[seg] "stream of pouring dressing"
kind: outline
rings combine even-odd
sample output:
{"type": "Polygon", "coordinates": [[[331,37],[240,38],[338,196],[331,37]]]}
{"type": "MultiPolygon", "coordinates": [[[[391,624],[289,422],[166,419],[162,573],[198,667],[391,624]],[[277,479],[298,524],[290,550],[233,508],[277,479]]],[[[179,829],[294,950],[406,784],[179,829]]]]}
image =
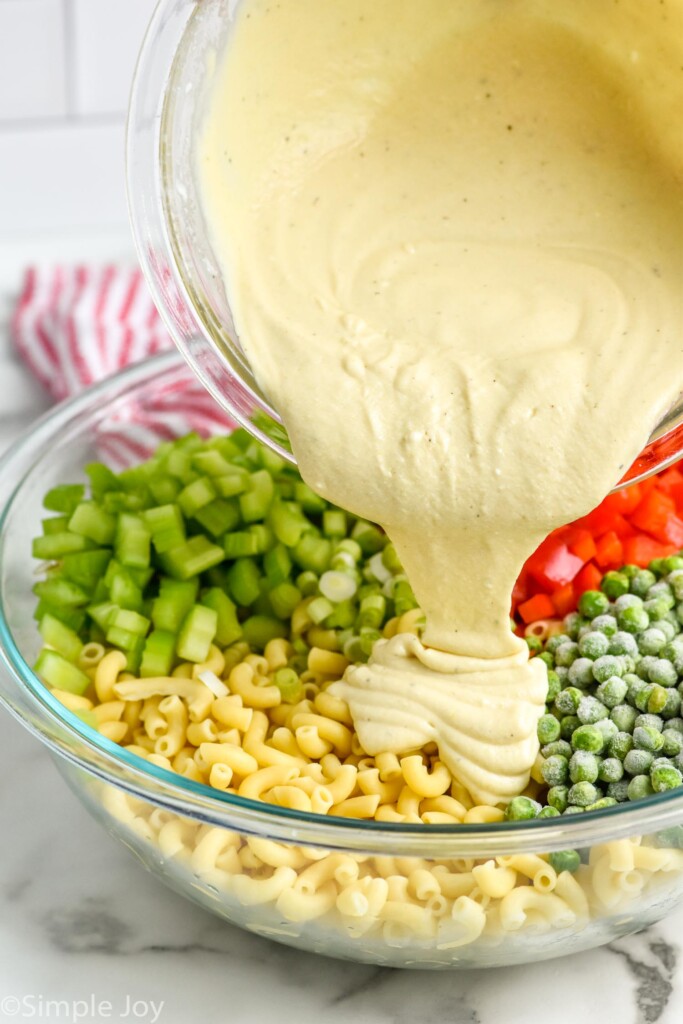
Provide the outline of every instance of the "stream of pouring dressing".
{"type": "Polygon", "coordinates": [[[440,757],[479,803],[505,803],[524,789],[538,748],[536,728],[548,686],[544,667],[509,630],[510,591],[524,561],[549,530],[594,508],[640,451],[662,412],[677,398],[683,379],[683,59],[683,1],[646,4],[638,0],[316,0],[243,0],[210,93],[197,149],[202,203],[243,347],[263,389],[284,418],[303,477],[326,498],[382,525],[393,541],[428,622],[422,641],[405,634],[377,644],[368,665],[350,669],[333,690],[348,701],[360,742],[369,753],[411,751],[435,740],[440,757]]]}

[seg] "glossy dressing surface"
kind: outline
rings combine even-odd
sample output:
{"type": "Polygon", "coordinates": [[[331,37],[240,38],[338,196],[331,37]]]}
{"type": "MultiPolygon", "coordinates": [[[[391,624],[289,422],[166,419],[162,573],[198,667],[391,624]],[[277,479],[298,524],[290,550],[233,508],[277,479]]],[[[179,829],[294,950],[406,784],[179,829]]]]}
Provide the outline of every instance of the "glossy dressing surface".
{"type": "Polygon", "coordinates": [[[527,659],[526,646],[509,631],[509,595],[522,563],[551,529],[594,508],[642,448],[660,414],[678,397],[683,379],[683,2],[650,5],[638,0],[467,0],[280,0],[242,0],[227,48],[219,57],[196,156],[204,207],[242,344],[264,391],[284,418],[300,469],[309,484],[329,499],[386,527],[428,620],[422,642],[406,634],[378,643],[368,665],[350,669],[335,690],[349,702],[359,739],[368,752],[408,752],[435,740],[442,759],[480,802],[505,802],[524,788],[537,751],[536,723],[545,703],[545,666],[527,659]]]}

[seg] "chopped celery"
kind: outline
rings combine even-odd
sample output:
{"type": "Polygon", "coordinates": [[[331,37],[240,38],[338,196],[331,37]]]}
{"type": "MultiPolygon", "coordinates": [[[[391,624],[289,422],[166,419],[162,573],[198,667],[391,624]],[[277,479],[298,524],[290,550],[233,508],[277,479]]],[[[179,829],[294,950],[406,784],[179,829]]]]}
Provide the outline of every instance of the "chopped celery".
{"type": "Polygon", "coordinates": [[[236,466],[232,466],[229,473],[227,473],[223,476],[213,479],[213,484],[218,494],[224,498],[228,498],[235,497],[247,491],[250,483],[250,477],[247,471],[236,466]]]}
{"type": "Polygon", "coordinates": [[[246,619],[242,626],[244,640],[253,648],[262,650],[270,640],[288,636],[288,628],[285,622],[263,615],[255,615],[246,619]]]}
{"type": "Polygon", "coordinates": [[[145,636],[150,626],[150,620],[144,616],[132,610],[118,608],[112,614],[110,620],[110,628],[120,629],[138,636],[145,636]]]}
{"type": "Polygon", "coordinates": [[[267,521],[273,530],[278,540],[287,547],[295,547],[306,529],[310,529],[310,524],[302,514],[299,508],[294,503],[275,500],[268,511],[268,517],[267,521]]]}
{"type": "Polygon", "coordinates": [[[177,500],[181,510],[186,517],[191,517],[198,511],[216,499],[217,495],[209,477],[199,477],[184,488],[180,493],[177,500]]]}
{"type": "Polygon", "coordinates": [[[96,605],[90,605],[86,610],[88,614],[101,629],[106,632],[109,626],[111,620],[118,608],[113,602],[103,602],[96,605]]]}
{"type": "Polygon", "coordinates": [[[197,535],[177,547],[172,549],[161,556],[162,565],[170,575],[179,580],[187,580],[222,562],[225,557],[223,549],[212,543],[203,535],[197,535]]]}
{"type": "Polygon", "coordinates": [[[43,535],[47,536],[66,531],[68,527],[69,516],[54,516],[42,520],[42,527],[43,535]]]}
{"type": "Polygon", "coordinates": [[[268,470],[258,470],[251,475],[249,490],[239,496],[240,509],[243,520],[247,523],[252,523],[263,519],[267,512],[273,499],[275,491],[273,479],[268,470]]]}
{"type": "Polygon", "coordinates": [[[140,675],[144,678],[169,675],[173,667],[176,643],[175,633],[163,630],[154,629],[146,639],[140,664],[140,675]]]}
{"type": "Polygon", "coordinates": [[[46,561],[57,560],[67,554],[91,549],[94,545],[87,537],[73,532],[66,531],[34,538],[32,545],[33,557],[46,561]]]}
{"type": "Polygon", "coordinates": [[[142,515],[143,520],[151,534],[152,542],[156,551],[162,554],[184,543],[186,538],[184,520],[179,508],[173,504],[166,504],[145,510],[142,515]]]}
{"type": "Polygon", "coordinates": [[[332,539],[345,537],[347,530],[347,517],[344,511],[337,509],[326,509],[323,513],[322,527],[324,535],[332,539]]]}
{"type": "Polygon", "coordinates": [[[236,502],[218,498],[196,512],[193,517],[212,537],[217,538],[229,531],[234,530],[240,521],[240,513],[236,502]]]}
{"type": "Polygon", "coordinates": [[[93,541],[100,546],[108,546],[113,542],[117,525],[115,517],[108,514],[93,501],[84,501],[77,506],[69,522],[69,530],[73,533],[79,534],[93,541]]]}
{"type": "Polygon", "coordinates": [[[220,647],[227,647],[242,637],[242,627],[238,620],[236,607],[225,592],[216,586],[202,593],[201,604],[216,611],[217,617],[217,624],[215,640],[220,647]]]}
{"type": "Polygon", "coordinates": [[[99,580],[104,576],[112,556],[111,549],[96,549],[88,551],[80,552],[64,555],[61,564],[63,574],[65,578],[89,590],[94,589],[99,580]]]}
{"type": "Polygon", "coordinates": [[[179,482],[171,476],[159,474],[150,478],[148,485],[151,494],[155,502],[159,506],[163,506],[175,502],[179,493],[182,488],[179,482]]]}
{"type": "Polygon", "coordinates": [[[302,599],[302,595],[300,590],[290,582],[284,581],[271,590],[268,595],[272,609],[277,618],[284,619],[289,619],[292,613],[302,599]]]}
{"type": "Polygon", "coordinates": [[[90,487],[93,498],[98,502],[107,492],[123,490],[122,485],[118,477],[105,465],[98,462],[87,464],[85,470],[90,482],[90,487]]]}
{"type": "Polygon", "coordinates": [[[83,648],[83,644],[76,632],[47,612],[40,621],[39,630],[45,644],[59,653],[72,662],[77,662],[83,648]]]}
{"type": "Polygon", "coordinates": [[[247,531],[235,532],[226,534],[224,541],[224,549],[226,557],[230,559],[234,559],[256,555],[258,552],[258,540],[255,535],[247,531]]]}
{"type": "Polygon", "coordinates": [[[298,481],[295,485],[295,498],[305,512],[311,514],[319,514],[327,510],[328,504],[326,500],[319,496],[304,482],[298,481]]]}
{"type": "Polygon", "coordinates": [[[40,598],[56,605],[64,605],[72,607],[78,607],[86,605],[89,600],[88,594],[83,588],[59,575],[54,575],[36,583],[33,588],[33,593],[40,598]]]}
{"type": "Polygon", "coordinates": [[[206,660],[209,654],[209,650],[216,634],[218,619],[217,613],[211,608],[201,605],[195,605],[187,616],[178,635],[176,648],[178,656],[183,660],[200,663],[206,660]]]}
{"type": "Polygon", "coordinates": [[[386,535],[377,527],[367,521],[359,519],[355,524],[351,534],[352,539],[356,540],[360,547],[364,555],[371,555],[378,551],[382,550],[387,541],[386,535]]]}
{"type": "Polygon", "coordinates": [[[44,648],[40,653],[34,667],[36,673],[49,687],[81,695],[87,690],[91,683],[89,677],[73,664],[59,653],[48,648],[44,648]]]}
{"type": "Polygon", "coordinates": [[[39,622],[45,615],[50,615],[79,634],[86,623],[86,612],[82,609],[71,606],[59,605],[55,605],[41,598],[37,605],[33,616],[35,620],[39,622]]]}
{"type": "Polygon", "coordinates": [[[201,474],[210,477],[220,477],[231,473],[232,467],[226,458],[216,449],[211,449],[198,452],[192,457],[192,466],[201,474]]]}
{"type": "Polygon", "coordinates": [[[166,631],[176,634],[190,610],[196,602],[198,589],[196,580],[186,581],[179,581],[164,579],[161,584],[159,596],[153,601],[151,616],[153,624],[156,630],[166,631]]]}
{"type": "Polygon", "coordinates": [[[61,513],[70,517],[83,498],[85,493],[85,487],[81,484],[67,484],[57,486],[48,491],[43,500],[43,507],[47,510],[61,513]]]}
{"type": "Polygon", "coordinates": [[[328,569],[332,553],[332,542],[311,531],[304,534],[296,545],[293,555],[295,561],[302,569],[313,571],[320,575],[328,569]]]}
{"type": "Polygon", "coordinates": [[[292,562],[286,547],[282,544],[278,544],[265,553],[263,564],[268,582],[274,587],[288,579],[292,568],[292,562]]]}
{"type": "Polygon", "coordinates": [[[144,568],[150,565],[150,546],[151,536],[141,517],[124,512],[120,514],[117,525],[115,547],[115,553],[118,560],[122,565],[137,568],[144,568]]]}
{"type": "Polygon", "coordinates": [[[228,573],[228,588],[231,597],[239,607],[247,607],[257,600],[260,594],[260,588],[259,584],[260,576],[258,567],[253,560],[246,558],[238,558],[231,567],[228,573]]]}

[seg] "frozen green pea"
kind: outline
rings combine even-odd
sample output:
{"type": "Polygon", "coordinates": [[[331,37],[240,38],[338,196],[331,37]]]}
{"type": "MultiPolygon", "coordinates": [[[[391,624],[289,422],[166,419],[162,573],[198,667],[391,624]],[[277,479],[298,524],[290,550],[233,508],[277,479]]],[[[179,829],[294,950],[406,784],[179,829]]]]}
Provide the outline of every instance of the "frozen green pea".
{"type": "Polygon", "coordinates": [[[620,803],[628,801],[628,789],[630,780],[624,778],[619,781],[614,783],[609,783],[607,786],[606,795],[620,803]]]}
{"type": "Polygon", "coordinates": [[[661,732],[650,726],[636,726],[633,735],[635,748],[655,753],[662,749],[663,743],[663,737],[661,732]]]}
{"type": "Polygon", "coordinates": [[[674,717],[666,722],[666,730],[672,730],[677,731],[683,735],[683,717],[674,717]]]}
{"type": "Polygon", "coordinates": [[[584,696],[583,692],[575,687],[568,687],[560,692],[555,701],[555,706],[558,711],[563,714],[574,714],[584,696]]]}
{"type": "Polygon", "coordinates": [[[614,676],[620,677],[624,675],[623,664],[619,657],[611,655],[604,655],[596,660],[593,664],[592,670],[594,679],[599,683],[604,682],[614,676]]]}
{"type": "Polygon", "coordinates": [[[561,721],[561,738],[571,742],[573,734],[582,724],[576,715],[565,715],[561,721]]]}
{"type": "Polygon", "coordinates": [[[618,613],[617,619],[620,629],[627,632],[635,634],[647,629],[650,621],[649,615],[645,608],[639,605],[631,605],[618,613]]]}
{"type": "Polygon", "coordinates": [[[579,651],[578,644],[573,641],[567,641],[555,650],[554,655],[555,663],[559,666],[570,667],[579,656],[579,651]]]}
{"type": "Polygon", "coordinates": [[[650,780],[649,775],[641,774],[633,777],[630,781],[628,787],[628,798],[632,801],[642,799],[653,794],[654,790],[650,780]]]}
{"type": "Polygon", "coordinates": [[[677,601],[683,601],[683,569],[677,569],[669,574],[667,578],[667,582],[677,601]]]}
{"type": "Polygon", "coordinates": [[[608,653],[615,656],[626,655],[637,657],[639,653],[638,644],[636,638],[631,634],[623,631],[619,631],[612,636],[609,640],[608,653]]]}
{"type": "Polygon", "coordinates": [[[607,708],[612,709],[624,701],[628,691],[628,685],[626,681],[618,676],[612,676],[604,682],[599,685],[596,692],[596,698],[607,708]]]}
{"type": "Polygon", "coordinates": [[[678,716],[681,708],[681,698],[677,688],[669,688],[667,691],[667,702],[660,712],[661,715],[665,720],[673,718],[678,716]]]}
{"type": "Polygon", "coordinates": [[[547,744],[541,748],[541,753],[544,758],[548,758],[556,755],[560,755],[568,760],[571,756],[572,752],[571,744],[567,740],[559,739],[551,743],[547,744]]]}
{"type": "Polygon", "coordinates": [[[600,762],[596,755],[584,750],[578,750],[573,754],[568,766],[569,773],[569,777],[573,783],[587,782],[594,783],[598,778],[600,762]]]}
{"type": "Polygon", "coordinates": [[[541,810],[538,815],[538,819],[543,819],[552,817],[556,817],[560,816],[560,812],[554,807],[547,805],[541,808],[541,810]]]}
{"type": "Polygon", "coordinates": [[[644,599],[649,589],[656,583],[655,574],[646,569],[641,569],[631,578],[630,585],[631,592],[644,599]]]}
{"type": "Polygon", "coordinates": [[[559,677],[556,671],[550,668],[547,673],[548,679],[548,688],[546,698],[546,704],[552,704],[557,696],[561,689],[561,685],[559,677]]]}
{"type": "Polygon", "coordinates": [[[664,726],[663,719],[658,715],[645,713],[638,716],[634,724],[634,728],[643,727],[648,727],[661,732],[664,726]]]}
{"type": "Polygon", "coordinates": [[[667,639],[662,631],[654,627],[649,627],[639,634],[637,639],[638,649],[642,655],[657,655],[661,649],[665,646],[667,639]]]}
{"type": "Polygon", "coordinates": [[[568,800],[569,804],[585,808],[591,804],[595,803],[602,795],[601,790],[591,782],[587,781],[579,781],[570,787],[568,795],[568,800]]]}
{"type": "Polygon", "coordinates": [[[585,622],[585,620],[579,612],[571,612],[563,619],[563,627],[564,631],[571,639],[575,639],[581,627],[585,622]]]}
{"type": "Polygon", "coordinates": [[[655,683],[648,683],[640,690],[635,699],[635,703],[636,707],[639,711],[657,714],[666,706],[667,698],[667,690],[655,683]]]}
{"type": "Polygon", "coordinates": [[[547,669],[551,669],[555,667],[555,660],[553,655],[546,650],[542,652],[536,656],[538,660],[546,665],[547,669]]]}
{"type": "Polygon", "coordinates": [[[598,775],[599,780],[605,783],[610,783],[619,781],[624,776],[624,767],[622,761],[615,757],[609,757],[602,760],[599,766],[598,775]]]}
{"type": "Polygon", "coordinates": [[[509,803],[506,810],[506,819],[510,821],[519,821],[530,820],[536,818],[541,809],[541,804],[527,797],[520,796],[514,798],[509,803]]]}
{"type": "Polygon", "coordinates": [[[554,670],[556,673],[561,685],[560,686],[561,689],[568,685],[568,668],[564,666],[555,666],[554,670]]]}
{"type": "Polygon", "coordinates": [[[643,607],[643,600],[635,594],[627,593],[618,597],[614,603],[614,610],[618,617],[621,612],[630,607],[643,607]]]}
{"type": "MultiPolygon", "coordinates": [[[[679,632],[679,626],[678,621],[674,624],[669,617],[672,612],[668,612],[666,618],[657,619],[651,622],[651,628],[656,629],[663,633],[665,637],[667,646],[673,640],[679,632]]],[[[662,652],[660,651],[660,657],[662,652]]]]}
{"type": "Polygon", "coordinates": [[[552,786],[548,791],[546,798],[549,806],[553,807],[562,814],[568,806],[568,787],[565,785],[552,786]]]}
{"type": "Polygon", "coordinates": [[[634,748],[626,754],[623,762],[625,771],[630,775],[635,776],[649,773],[651,767],[654,760],[654,755],[650,752],[641,748],[634,748]]]}
{"type": "Polygon", "coordinates": [[[646,682],[650,681],[649,676],[650,668],[655,664],[657,660],[656,656],[646,655],[641,658],[636,667],[636,674],[642,681],[646,682]]]}
{"type": "Polygon", "coordinates": [[[627,575],[617,571],[609,571],[603,578],[600,585],[601,589],[608,599],[615,600],[620,596],[628,593],[630,581],[627,575]]]}
{"type": "Polygon", "coordinates": [[[666,580],[660,580],[647,591],[647,600],[659,600],[671,607],[675,604],[675,598],[674,591],[666,580]]]}
{"type": "Polygon", "coordinates": [[[597,630],[590,629],[578,641],[580,655],[592,661],[608,653],[610,645],[610,639],[603,633],[597,630]]]}
{"type": "Polygon", "coordinates": [[[605,796],[585,808],[586,812],[603,810],[604,809],[616,805],[617,801],[609,796],[605,796]]]}
{"type": "Polygon", "coordinates": [[[664,740],[661,751],[665,756],[670,757],[677,755],[683,750],[683,736],[680,732],[673,730],[665,729],[662,735],[664,740]]]}
{"type": "Polygon", "coordinates": [[[670,586],[670,575],[674,572],[683,569],[683,558],[680,553],[678,554],[669,556],[664,559],[664,566],[667,573],[667,580],[670,586]]]}
{"type": "Polygon", "coordinates": [[[615,635],[618,631],[618,625],[616,617],[610,614],[606,614],[595,617],[591,623],[592,628],[605,634],[606,636],[611,637],[615,635]]]}
{"type": "Polygon", "coordinates": [[[586,657],[578,657],[569,668],[568,675],[568,681],[572,686],[581,687],[588,687],[593,681],[593,661],[586,657]]]}
{"type": "Polygon", "coordinates": [[[564,871],[574,872],[579,868],[581,861],[579,853],[575,850],[565,850],[563,851],[557,851],[549,854],[549,863],[559,875],[564,871]]]}
{"type": "Polygon", "coordinates": [[[613,736],[617,734],[619,730],[615,723],[609,718],[604,718],[593,724],[602,734],[605,746],[609,743],[613,736]]]}
{"type": "Polygon", "coordinates": [[[577,710],[577,715],[582,724],[593,724],[604,718],[609,717],[609,710],[596,697],[590,696],[584,696],[579,703],[577,710]]]}
{"type": "Polygon", "coordinates": [[[607,594],[596,590],[588,590],[583,593],[579,599],[578,605],[578,609],[581,615],[586,618],[591,620],[595,617],[606,613],[609,607],[609,598],[607,594]]]}
{"type": "Polygon", "coordinates": [[[635,726],[635,722],[638,717],[638,711],[628,704],[620,704],[613,708],[610,713],[610,717],[617,727],[620,732],[631,733],[635,726]]]}
{"type": "Polygon", "coordinates": [[[650,666],[648,675],[651,682],[663,687],[673,687],[677,685],[678,679],[678,675],[675,666],[669,661],[665,659],[658,659],[650,666]]]}
{"type": "Polygon", "coordinates": [[[551,787],[565,785],[569,778],[569,763],[567,758],[557,755],[553,755],[545,760],[541,767],[541,773],[546,784],[551,787]]]}
{"type": "Polygon", "coordinates": [[[672,765],[658,765],[652,767],[650,774],[650,781],[655,792],[659,793],[676,788],[683,782],[683,775],[677,768],[672,765]]]}
{"type": "Polygon", "coordinates": [[[545,649],[552,654],[564,643],[571,642],[571,638],[565,633],[559,633],[561,634],[556,634],[548,638],[546,642],[545,649]]]}
{"type": "Polygon", "coordinates": [[[566,816],[577,814],[582,814],[585,812],[585,808],[583,806],[573,805],[568,805],[563,813],[565,817],[566,816]]]}
{"type": "Polygon", "coordinates": [[[560,737],[560,722],[553,715],[545,714],[539,719],[537,727],[537,734],[539,742],[542,745],[553,742],[560,737]]]}
{"type": "Polygon", "coordinates": [[[632,735],[628,732],[618,732],[610,741],[608,745],[608,753],[610,757],[616,758],[623,762],[627,754],[632,750],[634,745],[632,735]]]}
{"type": "Polygon", "coordinates": [[[541,651],[543,647],[542,641],[536,636],[529,635],[524,638],[530,653],[535,653],[541,651]]]}
{"type": "Polygon", "coordinates": [[[594,724],[582,724],[573,731],[571,738],[571,743],[574,750],[588,752],[592,754],[599,753],[603,748],[605,744],[605,740],[603,735],[599,728],[594,724]]]}

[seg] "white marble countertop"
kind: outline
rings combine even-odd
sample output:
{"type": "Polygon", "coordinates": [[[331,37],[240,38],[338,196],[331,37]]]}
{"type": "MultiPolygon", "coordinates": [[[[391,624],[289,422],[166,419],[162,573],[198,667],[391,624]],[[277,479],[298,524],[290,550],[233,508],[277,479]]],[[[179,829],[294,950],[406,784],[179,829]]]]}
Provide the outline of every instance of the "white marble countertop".
{"type": "MultiPolygon", "coordinates": [[[[5,713],[0,713],[0,1019],[98,1023],[105,1020],[170,1024],[393,1024],[676,1024],[683,1018],[683,909],[647,932],[593,952],[526,967],[482,972],[440,973],[391,970],[336,962],[295,951],[234,929],[176,896],[149,875],[87,815],[57,774],[45,750],[5,713]]],[[[54,239],[0,248],[0,450],[45,408],[44,398],[9,352],[6,321],[23,265],[31,260],[116,258],[129,251],[126,238],[54,239]]]]}

